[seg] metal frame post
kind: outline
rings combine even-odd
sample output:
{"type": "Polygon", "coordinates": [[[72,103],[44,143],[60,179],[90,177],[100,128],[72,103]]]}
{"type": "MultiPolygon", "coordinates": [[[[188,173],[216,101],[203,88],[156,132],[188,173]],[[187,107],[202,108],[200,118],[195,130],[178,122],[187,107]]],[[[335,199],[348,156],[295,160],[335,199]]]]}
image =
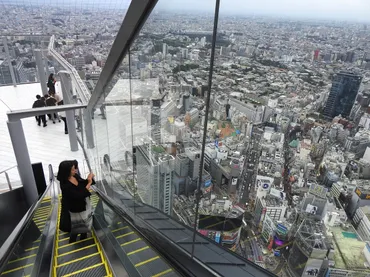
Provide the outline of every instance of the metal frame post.
{"type": "Polygon", "coordinates": [[[95,147],[94,140],[93,128],[92,119],[92,112],[88,107],[83,113],[84,126],[84,130],[88,149],[91,149],[95,147]]]}
{"type": "Polygon", "coordinates": [[[44,64],[45,64],[45,73],[46,79],[48,79],[49,71],[48,64],[48,60],[46,51],[42,51],[44,64]]]}
{"type": "MultiPolygon", "coordinates": [[[[75,112],[74,110],[70,110],[65,112],[66,114],[66,123],[68,128],[68,132],[71,150],[72,151],[78,151],[78,144],[76,127],[75,122],[75,112]]],[[[68,72],[59,72],[58,74],[61,78],[61,87],[63,96],[63,100],[64,104],[72,104],[72,97],[70,94],[72,86],[71,81],[71,79],[68,72]]]]}
{"type": "MultiPolygon", "coordinates": [[[[208,89],[206,101],[206,108],[205,115],[204,130],[207,130],[209,110],[211,93],[212,89],[213,71],[214,64],[216,43],[217,37],[218,23],[220,7],[220,0],[216,0],[214,17],[213,32],[211,53],[210,62],[208,82],[208,89]]],[[[195,224],[194,224],[191,256],[194,257],[195,245],[195,241],[197,230],[196,231],[199,214],[199,208],[201,192],[201,188],[200,188],[202,180],[203,175],[204,163],[205,150],[207,133],[204,131],[202,142],[201,156],[198,183],[196,195],[196,201],[195,224]]]]}
{"type": "Polygon", "coordinates": [[[9,176],[7,172],[4,172],[7,182],[9,189],[10,190],[12,190],[12,187],[9,176]]]}
{"type": "Polygon", "coordinates": [[[37,70],[40,83],[43,95],[48,94],[47,83],[47,81],[44,68],[44,63],[43,63],[41,50],[37,49],[34,50],[36,61],[37,70]]]}
{"type": "Polygon", "coordinates": [[[38,195],[36,183],[34,176],[31,162],[26,141],[25,135],[23,129],[22,123],[20,119],[14,121],[7,121],[7,124],[12,144],[18,167],[20,177],[24,190],[27,202],[30,207],[38,198],[38,195]]]}
{"type": "Polygon", "coordinates": [[[117,70],[121,64],[131,45],[142,28],[151,12],[157,4],[158,0],[142,0],[140,1],[131,1],[130,5],[125,16],[108,55],[107,60],[89,100],[88,109],[92,112],[99,105],[103,104],[105,96],[110,92],[111,84],[117,81],[113,79],[117,70]]]}
{"type": "Polygon", "coordinates": [[[7,41],[7,37],[4,37],[3,40],[3,42],[7,58],[8,58],[9,64],[9,69],[11,76],[13,84],[13,85],[15,88],[17,84],[15,76],[14,69],[11,62],[11,59],[8,46],[7,41]]]}

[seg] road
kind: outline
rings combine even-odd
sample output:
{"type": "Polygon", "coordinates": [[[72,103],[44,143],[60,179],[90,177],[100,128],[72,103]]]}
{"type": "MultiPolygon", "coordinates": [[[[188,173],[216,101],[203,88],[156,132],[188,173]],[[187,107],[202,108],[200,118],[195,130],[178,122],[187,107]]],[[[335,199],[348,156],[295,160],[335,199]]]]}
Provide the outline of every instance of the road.
{"type": "Polygon", "coordinates": [[[275,270],[272,271],[273,273],[277,275],[279,273],[280,273],[284,266],[285,266],[286,262],[284,258],[281,258],[280,261],[275,270]]]}
{"type": "Polygon", "coordinates": [[[261,134],[257,131],[252,133],[251,144],[250,142],[247,151],[246,159],[239,183],[240,194],[239,195],[239,203],[243,205],[249,202],[249,198],[251,190],[254,185],[256,180],[259,161],[260,151],[260,142],[261,134]]]}

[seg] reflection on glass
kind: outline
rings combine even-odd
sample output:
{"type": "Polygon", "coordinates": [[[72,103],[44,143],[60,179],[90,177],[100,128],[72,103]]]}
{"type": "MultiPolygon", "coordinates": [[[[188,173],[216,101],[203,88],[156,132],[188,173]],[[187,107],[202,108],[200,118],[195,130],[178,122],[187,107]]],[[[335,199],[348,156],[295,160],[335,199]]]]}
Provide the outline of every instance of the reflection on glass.
{"type": "MultiPolygon", "coordinates": [[[[282,276],[287,272],[295,276],[309,276],[337,272],[354,276],[361,276],[352,270],[364,271],[365,255],[358,256],[355,260],[342,254],[348,244],[359,252],[367,249],[368,235],[363,227],[366,210],[353,205],[352,197],[367,205],[366,181],[370,175],[366,173],[369,157],[365,146],[369,146],[368,102],[369,63],[366,34],[369,24],[353,24],[296,19],[269,18],[256,16],[240,15],[242,11],[261,12],[270,5],[257,2],[251,6],[241,1],[232,0],[222,3],[216,41],[212,88],[209,87],[210,60],[215,1],[202,2],[197,12],[187,10],[198,5],[191,1],[162,1],[158,3],[115,74],[105,93],[104,103],[99,107],[104,116],[94,121],[97,140],[97,157],[103,161],[102,177],[114,194],[121,198],[132,199],[140,206],[142,202],[196,229],[198,233],[241,256],[282,276]],[[347,111],[328,114],[336,107],[335,103],[342,103],[347,111]],[[211,90],[209,111],[207,121],[205,109],[207,93],[211,90]],[[345,103],[340,99],[339,95],[351,94],[351,101],[345,103]],[[195,204],[199,204],[199,215],[196,214],[195,204]],[[347,218],[355,221],[353,228],[347,218]],[[344,265],[355,264],[350,270],[344,265]],[[200,163],[204,155],[204,166],[200,163]]],[[[302,10],[313,11],[309,1],[303,8],[292,6],[295,15],[305,16],[302,10]]],[[[328,15],[343,19],[349,17],[329,5],[328,15]]],[[[287,15],[274,1],[268,1],[273,9],[287,15]]],[[[135,206],[128,200],[127,208],[135,206]]]]}
{"type": "Polygon", "coordinates": [[[33,220],[31,220],[25,231],[18,244],[15,248],[11,256],[7,265],[2,273],[2,276],[29,276],[34,268],[36,257],[39,251],[43,251],[43,249],[40,249],[40,245],[45,226],[47,222],[52,211],[52,207],[51,205],[50,198],[45,197],[39,208],[35,212],[33,220]]]}

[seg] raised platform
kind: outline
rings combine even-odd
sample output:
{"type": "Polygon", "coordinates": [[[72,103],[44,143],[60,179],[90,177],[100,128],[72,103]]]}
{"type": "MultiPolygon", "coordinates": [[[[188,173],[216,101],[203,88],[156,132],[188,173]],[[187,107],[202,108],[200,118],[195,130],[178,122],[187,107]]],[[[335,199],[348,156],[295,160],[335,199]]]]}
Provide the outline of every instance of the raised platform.
{"type": "MultiPolygon", "coordinates": [[[[68,135],[64,134],[64,122],[54,124],[48,120],[48,126],[44,128],[37,125],[35,118],[22,119],[22,123],[27,142],[28,149],[32,163],[42,162],[46,177],[48,173],[48,164],[52,164],[54,171],[58,170],[59,163],[63,160],[77,159],[82,164],[84,157],[82,150],[73,153],[70,149],[69,139],[68,135]]],[[[31,108],[37,94],[43,95],[39,83],[32,84],[26,84],[15,87],[9,86],[0,87],[0,122],[0,172],[17,164],[14,154],[6,122],[9,109],[13,110],[31,108]]],[[[16,169],[8,171],[11,182],[19,185],[19,177],[16,169]]],[[[6,181],[4,174],[0,174],[0,192],[8,187],[6,181]]],[[[60,84],[57,82],[56,89],[61,95],[60,84]]]]}

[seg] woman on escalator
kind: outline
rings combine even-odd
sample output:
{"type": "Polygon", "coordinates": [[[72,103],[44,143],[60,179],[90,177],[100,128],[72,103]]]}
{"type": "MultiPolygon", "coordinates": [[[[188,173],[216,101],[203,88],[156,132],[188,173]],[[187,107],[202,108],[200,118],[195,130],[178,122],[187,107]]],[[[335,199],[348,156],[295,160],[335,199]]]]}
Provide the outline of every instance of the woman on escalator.
{"type": "Polygon", "coordinates": [[[89,189],[93,181],[94,174],[90,173],[85,181],[80,177],[76,176],[77,170],[76,172],[75,161],[64,161],[60,163],[57,179],[59,180],[62,192],[62,201],[60,229],[68,232],[68,220],[66,214],[69,213],[70,217],[70,238],[69,243],[76,242],[78,234],[80,234],[80,240],[87,238],[87,233],[90,232],[92,224],[92,218],[89,189]],[[61,222],[63,218],[65,222],[61,222]]]}

